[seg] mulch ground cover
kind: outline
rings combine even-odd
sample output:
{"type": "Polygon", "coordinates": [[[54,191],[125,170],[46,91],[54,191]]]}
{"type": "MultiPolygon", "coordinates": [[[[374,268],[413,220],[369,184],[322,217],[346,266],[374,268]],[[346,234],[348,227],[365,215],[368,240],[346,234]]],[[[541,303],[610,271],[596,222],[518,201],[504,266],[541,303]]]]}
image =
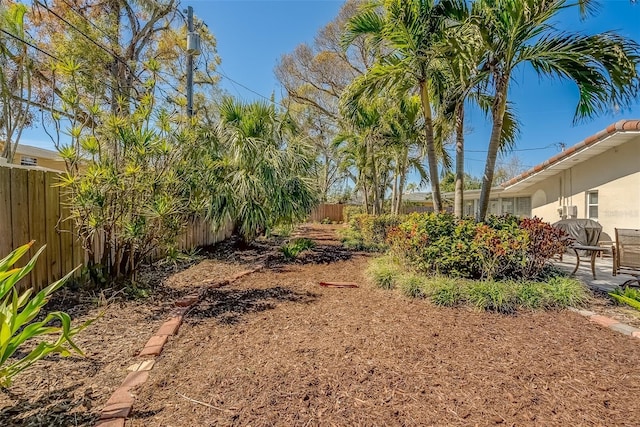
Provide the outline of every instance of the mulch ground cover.
{"type": "MultiPolygon", "coordinates": [[[[244,248],[233,242],[220,246],[210,259],[165,279],[157,273],[155,291],[149,300],[119,302],[108,306],[106,314],[77,339],[90,358],[49,359],[16,379],[14,387],[0,393],[0,425],[90,425],[101,406],[124,376],[126,367],[136,361],[135,355],[160,324],[171,300],[204,284],[210,284],[260,263],[266,268],[227,286],[209,289],[200,303],[189,313],[177,336],[172,337],[158,358],[148,381],[136,391],[136,402],[127,426],[149,426],[476,425],[640,425],[640,341],[601,327],[570,311],[524,312],[509,316],[463,309],[440,309],[424,301],[405,298],[396,293],[373,288],[363,277],[369,256],[343,250],[335,239],[334,226],[308,226],[297,234],[314,238],[319,244],[294,262],[285,263],[274,242],[264,241],[244,248]],[[358,282],[359,288],[319,287],[318,282],[358,282]]],[[[92,316],[100,309],[92,309],[75,317],[92,316]]]]}

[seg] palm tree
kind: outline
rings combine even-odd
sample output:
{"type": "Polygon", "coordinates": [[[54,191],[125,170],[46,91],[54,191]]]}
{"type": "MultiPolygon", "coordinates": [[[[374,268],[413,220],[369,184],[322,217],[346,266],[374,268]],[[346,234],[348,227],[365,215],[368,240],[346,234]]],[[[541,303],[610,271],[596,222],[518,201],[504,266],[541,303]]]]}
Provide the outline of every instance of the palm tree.
{"type": "Polygon", "coordinates": [[[311,176],[314,165],[312,151],[296,138],[296,130],[288,115],[277,110],[274,105],[259,102],[245,104],[226,97],[220,107],[220,125],[211,139],[210,166],[208,172],[211,178],[207,186],[211,195],[209,218],[217,225],[223,224],[229,219],[234,219],[236,230],[245,240],[249,240],[277,225],[294,223],[304,219],[317,202],[317,193],[314,180],[311,176]]]}
{"type": "Polygon", "coordinates": [[[387,111],[385,123],[387,128],[384,133],[394,157],[394,173],[392,186],[391,207],[391,213],[396,215],[400,213],[407,175],[412,169],[420,175],[420,184],[425,184],[428,180],[428,172],[423,168],[424,150],[424,133],[420,99],[416,96],[402,98],[395,102],[387,111]]]}
{"type": "Polygon", "coordinates": [[[578,87],[580,95],[573,121],[589,118],[604,110],[627,107],[636,98],[640,81],[637,70],[640,59],[640,48],[638,44],[613,32],[591,35],[557,30],[551,23],[564,8],[579,7],[584,11],[594,6],[595,1],[583,0],[576,2],[564,0],[478,0],[473,4],[470,21],[475,27],[482,40],[482,59],[479,69],[488,73],[487,87],[492,89],[493,101],[491,106],[492,126],[477,218],[482,221],[486,216],[497,156],[501,143],[509,86],[518,67],[528,63],[540,77],[556,77],[560,79],[573,81],[578,87]]]}
{"type": "Polygon", "coordinates": [[[362,10],[348,21],[343,39],[345,49],[358,38],[365,37],[370,41],[372,49],[378,54],[376,63],[362,76],[355,79],[348,89],[343,101],[347,108],[357,108],[357,102],[363,96],[373,98],[386,89],[395,92],[400,98],[413,91],[419,94],[424,118],[425,144],[429,175],[435,210],[440,211],[442,207],[438,173],[438,163],[432,109],[432,100],[434,89],[432,85],[433,70],[438,66],[439,54],[434,48],[443,35],[443,29],[446,24],[444,3],[433,0],[371,0],[362,10]]]}

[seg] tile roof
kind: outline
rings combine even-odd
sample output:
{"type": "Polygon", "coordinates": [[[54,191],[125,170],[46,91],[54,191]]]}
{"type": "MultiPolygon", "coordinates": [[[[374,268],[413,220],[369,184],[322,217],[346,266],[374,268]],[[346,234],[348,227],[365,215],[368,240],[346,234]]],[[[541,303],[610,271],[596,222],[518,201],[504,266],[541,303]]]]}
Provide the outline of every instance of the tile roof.
{"type": "Polygon", "coordinates": [[[594,144],[616,133],[623,132],[640,132],[640,120],[622,120],[610,125],[605,129],[589,137],[545,161],[539,164],[517,176],[501,184],[501,188],[507,188],[535,174],[540,172],[577,152],[585,150],[594,144]]]}

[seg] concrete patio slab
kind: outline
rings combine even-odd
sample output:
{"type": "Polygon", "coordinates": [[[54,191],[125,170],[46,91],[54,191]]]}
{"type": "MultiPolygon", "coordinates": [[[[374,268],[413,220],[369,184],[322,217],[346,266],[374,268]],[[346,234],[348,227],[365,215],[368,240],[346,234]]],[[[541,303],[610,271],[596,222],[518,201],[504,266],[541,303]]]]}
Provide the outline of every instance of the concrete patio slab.
{"type": "MultiPolygon", "coordinates": [[[[632,276],[624,275],[612,276],[612,258],[608,257],[597,258],[595,263],[596,275],[595,281],[592,275],[589,256],[585,256],[580,258],[580,266],[575,276],[592,289],[609,292],[621,285],[632,276]]],[[[564,254],[562,261],[556,260],[553,261],[554,265],[569,273],[572,272],[576,265],[576,259],[575,255],[564,254]]]]}

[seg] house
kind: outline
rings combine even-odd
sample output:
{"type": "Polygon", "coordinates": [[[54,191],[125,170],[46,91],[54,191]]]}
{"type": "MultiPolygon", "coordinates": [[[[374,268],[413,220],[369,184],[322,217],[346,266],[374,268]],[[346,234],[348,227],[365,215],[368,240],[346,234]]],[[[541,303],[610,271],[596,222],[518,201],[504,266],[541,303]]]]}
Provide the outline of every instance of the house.
{"type": "MultiPolygon", "coordinates": [[[[589,137],[514,178],[492,189],[489,213],[496,214],[510,213],[522,216],[537,216],[550,223],[566,218],[588,218],[596,220],[602,225],[604,233],[614,237],[614,228],[640,228],[640,120],[622,120],[589,137]]],[[[471,216],[477,209],[481,190],[465,191],[464,212],[471,216]]],[[[425,193],[408,195],[409,200],[422,197],[425,193]]],[[[452,199],[452,194],[444,197],[452,199]]]]}
{"type": "Polygon", "coordinates": [[[54,170],[65,171],[65,162],[59,155],[57,151],[54,151],[37,147],[27,145],[19,144],[15,154],[13,164],[30,167],[37,167],[54,170]]]}

